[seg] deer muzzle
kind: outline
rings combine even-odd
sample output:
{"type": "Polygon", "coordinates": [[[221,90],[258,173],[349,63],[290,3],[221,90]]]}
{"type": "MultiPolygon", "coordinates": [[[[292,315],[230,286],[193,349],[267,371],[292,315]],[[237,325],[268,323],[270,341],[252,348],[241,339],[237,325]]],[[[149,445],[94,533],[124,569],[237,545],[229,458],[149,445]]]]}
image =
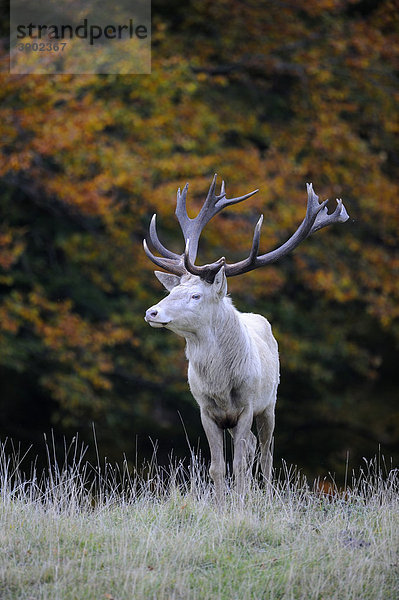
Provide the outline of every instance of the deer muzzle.
{"type": "Polygon", "coordinates": [[[163,327],[167,325],[169,321],[166,321],[162,320],[162,315],[161,315],[156,307],[151,307],[146,311],[144,319],[152,327],[158,328],[163,327]]]}

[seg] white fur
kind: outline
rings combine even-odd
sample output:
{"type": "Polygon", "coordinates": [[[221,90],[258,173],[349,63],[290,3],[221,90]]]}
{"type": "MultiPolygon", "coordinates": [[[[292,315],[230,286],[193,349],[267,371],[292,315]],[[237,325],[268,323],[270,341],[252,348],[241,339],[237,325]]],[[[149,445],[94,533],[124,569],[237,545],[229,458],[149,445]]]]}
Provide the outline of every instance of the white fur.
{"type": "Polygon", "coordinates": [[[146,312],[146,319],[152,327],[166,327],[186,339],[186,355],[189,362],[188,379],[191,391],[200,408],[202,423],[209,443],[211,454],[210,474],[215,484],[217,496],[222,495],[225,470],[223,450],[223,429],[229,429],[234,439],[234,457],[233,468],[238,492],[243,493],[246,470],[252,465],[257,440],[250,430],[255,416],[261,451],[261,465],[264,476],[269,482],[271,475],[271,460],[270,445],[274,427],[274,411],[279,380],[279,361],[277,344],[268,321],[258,314],[242,313],[236,310],[227,294],[227,283],[223,267],[218,273],[213,284],[206,283],[198,277],[188,274],[181,277],[157,271],[156,275],[170,294],[146,312]]]}

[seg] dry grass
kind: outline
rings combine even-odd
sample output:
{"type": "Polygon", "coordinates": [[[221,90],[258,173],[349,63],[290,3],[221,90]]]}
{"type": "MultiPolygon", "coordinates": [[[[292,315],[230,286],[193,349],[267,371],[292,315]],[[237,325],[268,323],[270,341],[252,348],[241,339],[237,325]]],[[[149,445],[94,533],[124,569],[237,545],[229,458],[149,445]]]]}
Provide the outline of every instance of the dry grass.
{"type": "Polygon", "coordinates": [[[21,473],[18,454],[8,455],[7,444],[0,447],[1,518],[0,595],[1,600],[126,600],[218,599],[395,600],[399,599],[399,478],[397,470],[383,473],[373,461],[355,477],[344,494],[327,495],[311,490],[301,476],[286,468],[282,470],[270,494],[253,482],[244,501],[229,493],[223,506],[216,505],[203,466],[193,456],[189,470],[178,464],[166,471],[151,464],[143,476],[129,474],[128,468],[90,467],[76,443],[66,450],[65,464],[61,466],[49,457],[49,468],[40,478],[33,468],[28,478],[21,473]]]}

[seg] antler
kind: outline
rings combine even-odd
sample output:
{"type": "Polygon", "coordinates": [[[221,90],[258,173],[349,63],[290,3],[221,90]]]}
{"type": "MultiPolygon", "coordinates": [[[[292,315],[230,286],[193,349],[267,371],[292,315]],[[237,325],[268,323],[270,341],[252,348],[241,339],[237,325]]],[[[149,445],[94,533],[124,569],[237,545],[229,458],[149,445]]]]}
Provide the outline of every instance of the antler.
{"type": "Polygon", "coordinates": [[[328,199],[319,204],[319,198],[314,192],[312,183],[307,185],[308,198],[306,216],[296,231],[282,246],[268,253],[258,256],[261,226],[263,221],[263,214],[259,219],[254,232],[252,247],[249,256],[244,260],[230,265],[226,264],[225,270],[226,276],[233,276],[241,274],[265,265],[275,262],[293,250],[306,238],[316,231],[333,223],[344,222],[348,220],[349,216],[343,204],[342,199],[337,199],[337,206],[334,212],[329,215],[326,206],[328,199]]]}
{"type": "Polygon", "coordinates": [[[308,198],[306,216],[297,230],[282,246],[268,253],[258,256],[260,237],[260,232],[263,220],[263,214],[259,219],[255,228],[251,250],[248,257],[244,260],[233,264],[226,264],[224,256],[211,264],[200,266],[194,265],[197,254],[199,238],[203,229],[210,219],[225,207],[247,199],[258,191],[258,189],[243,196],[231,199],[226,198],[224,181],[222,183],[220,196],[215,194],[216,178],[215,174],[206,199],[197,217],[190,219],[187,214],[186,203],[188,184],[183,188],[183,193],[178,188],[176,214],[186,242],[184,255],[175,254],[163,246],[158,237],[156,230],[156,214],[152,218],[150,226],[150,240],[155,249],[160,253],[163,258],[153,255],[144,239],[144,248],[147,255],[155,264],[175,274],[180,275],[189,272],[211,283],[222,266],[225,266],[226,277],[239,275],[278,260],[293,250],[307,237],[316,231],[333,223],[345,222],[349,217],[341,199],[337,200],[337,207],[332,214],[328,214],[326,206],[328,199],[319,204],[319,197],[315,194],[311,183],[307,185],[308,198]]]}
{"type": "Polygon", "coordinates": [[[156,229],[156,214],[152,217],[150,228],[150,240],[155,249],[160,253],[163,258],[153,255],[144,239],[144,249],[148,257],[157,265],[177,275],[181,275],[187,272],[200,275],[200,277],[212,283],[216,274],[225,261],[224,257],[209,265],[199,266],[194,265],[198,250],[199,238],[206,224],[219,212],[227,206],[243,201],[256,193],[258,189],[239,197],[230,199],[226,198],[225,184],[222,180],[221,194],[215,195],[217,174],[215,173],[205,201],[198,215],[193,219],[189,218],[187,214],[186,202],[188,187],[187,182],[181,193],[180,187],[177,192],[177,201],[175,213],[179,222],[186,244],[185,252],[181,255],[172,252],[163,246],[158,237],[156,229]]]}

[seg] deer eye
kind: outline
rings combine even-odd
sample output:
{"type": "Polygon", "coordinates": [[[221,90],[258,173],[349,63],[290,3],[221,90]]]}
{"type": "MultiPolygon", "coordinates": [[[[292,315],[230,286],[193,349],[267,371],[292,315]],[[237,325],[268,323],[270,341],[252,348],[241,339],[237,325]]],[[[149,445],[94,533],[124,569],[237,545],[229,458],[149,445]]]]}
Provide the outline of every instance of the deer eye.
{"type": "Polygon", "coordinates": [[[201,294],[196,293],[192,295],[191,298],[195,300],[199,300],[201,298],[201,294]]]}

